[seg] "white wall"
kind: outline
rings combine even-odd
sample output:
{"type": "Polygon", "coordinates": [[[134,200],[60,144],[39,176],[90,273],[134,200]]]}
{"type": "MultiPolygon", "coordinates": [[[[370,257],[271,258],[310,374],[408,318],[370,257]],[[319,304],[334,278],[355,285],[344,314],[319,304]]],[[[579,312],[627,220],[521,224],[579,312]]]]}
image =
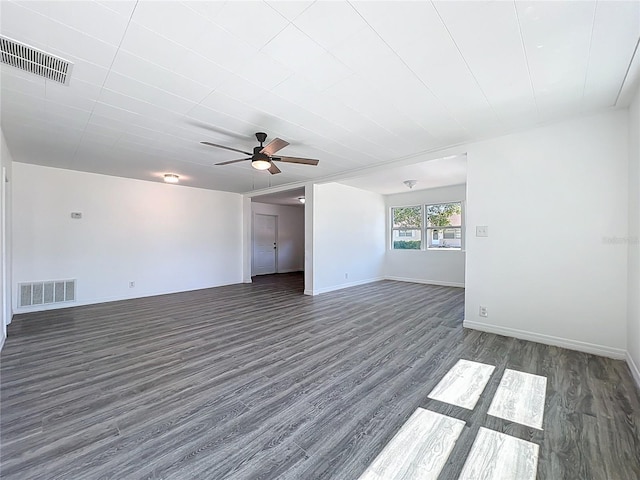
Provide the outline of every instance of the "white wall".
{"type": "MultiPolygon", "coordinates": [[[[300,271],[304,271],[304,236],[305,232],[304,215],[304,206],[287,206],[266,204],[252,201],[251,205],[253,215],[259,214],[272,215],[277,216],[277,272],[280,273],[300,271]]],[[[252,266],[252,275],[256,273],[252,266]]],[[[253,236],[251,240],[253,246],[253,236]]]]}
{"type": "Polygon", "coordinates": [[[24,164],[14,162],[13,211],[13,268],[14,306],[17,299],[17,283],[22,282],[76,278],[77,282],[77,303],[57,305],[68,306],[197,289],[242,282],[242,195],[24,164]],[[82,220],[70,219],[71,212],[82,212],[82,220]],[[129,288],[129,281],[135,281],[135,288],[129,288]]]}
{"type": "Polygon", "coordinates": [[[621,110],[572,120],[475,144],[468,146],[467,209],[467,232],[473,232],[476,225],[488,225],[489,238],[467,237],[465,326],[622,358],[626,349],[627,301],[627,245],[615,239],[628,237],[628,164],[627,111],[621,110]],[[478,317],[479,305],[488,307],[489,318],[478,317]]]}
{"type": "Polygon", "coordinates": [[[391,239],[390,218],[390,207],[405,206],[464,201],[466,197],[466,185],[453,186],[413,191],[385,196],[385,201],[387,209],[386,234],[387,251],[385,261],[385,277],[389,279],[422,283],[463,287],[465,276],[465,252],[461,250],[390,250],[391,239]]]}
{"type": "Polygon", "coordinates": [[[312,199],[313,207],[313,293],[315,294],[382,279],[384,274],[385,238],[385,205],[383,195],[335,183],[315,185],[312,199]]]}
{"type": "Polygon", "coordinates": [[[638,89],[633,102],[629,110],[629,216],[628,267],[628,323],[627,338],[628,362],[638,385],[640,388],[640,89],[638,89]]]}
{"type": "Polygon", "coordinates": [[[11,295],[12,274],[11,267],[11,254],[12,250],[11,239],[12,226],[11,217],[11,202],[12,168],[13,161],[4,136],[0,128],[0,328],[0,347],[1,349],[7,334],[7,326],[11,321],[12,314],[11,295]],[[1,172],[4,170],[6,178],[2,178],[1,172]]]}

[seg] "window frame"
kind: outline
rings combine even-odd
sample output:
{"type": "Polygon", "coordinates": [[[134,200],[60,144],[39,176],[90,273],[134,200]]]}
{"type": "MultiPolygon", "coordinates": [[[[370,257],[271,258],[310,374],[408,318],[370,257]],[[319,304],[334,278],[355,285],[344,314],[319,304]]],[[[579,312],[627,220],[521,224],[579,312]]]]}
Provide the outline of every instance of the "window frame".
{"type": "Polygon", "coordinates": [[[429,252],[436,251],[465,251],[465,204],[465,200],[456,200],[452,201],[447,201],[428,203],[400,205],[394,205],[389,207],[389,233],[388,237],[389,245],[389,250],[425,251],[429,252]],[[442,205],[445,204],[460,204],[460,226],[436,227],[427,227],[428,221],[427,207],[433,205],[442,205]],[[394,216],[394,209],[399,208],[407,208],[409,207],[420,207],[422,224],[421,228],[393,227],[394,216]],[[410,249],[394,248],[394,231],[399,231],[401,230],[408,230],[420,232],[420,249],[410,249]],[[449,240],[460,240],[460,246],[449,248],[429,247],[429,230],[436,230],[440,232],[438,236],[440,240],[444,240],[444,229],[452,229],[459,232],[459,238],[454,231],[454,238],[449,240]]]}
{"type": "Polygon", "coordinates": [[[424,239],[425,237],[424,248],[427,251],[463,251],[464,249],[463,231],[464,225],[464,203],[463,199],[458,201],[447,201],[435,203],[426,203],[424,206],[424,232],[425,230],[424,239]],[[449,205],[452,204],[460,204],[460,225],[442,227],[428,226],[428,215],[427,210],[429,206],[438,205],[449,205]],[[444,242],[447,240],[460,240],[460,246],[444,248],[440,247],[429,247],[429,230],[434,231],[438,231],[438,241],[444,242]],[[447,238],[445,235],[445,230],[454,230],[453,238],[447,238]],[[459,238],[454,232],[459,231],[459,238]]]}
{"type": "MultiPolygon", "coordinates": [[[[423,204],[410,204],[408,205],[401,205],[391,206],[389,210],[389,216],[390,234],[389,239],[390,243],[389,248],[391,250],[400,250],[423,251],[425,246],[424,239],[424,234],[425,208],[423,204]],[[394,210],[404,208],[414,208],[419,206],[420,212],[421,226],[416,228],[404,227],[394,227],[394,210]],[[410,249],[394,248],[394,231],[416,231],[420,233],[420,249],[412,248],[410,249]]],[[[398,232],[398,238],[402,237],[398,232]]]]}

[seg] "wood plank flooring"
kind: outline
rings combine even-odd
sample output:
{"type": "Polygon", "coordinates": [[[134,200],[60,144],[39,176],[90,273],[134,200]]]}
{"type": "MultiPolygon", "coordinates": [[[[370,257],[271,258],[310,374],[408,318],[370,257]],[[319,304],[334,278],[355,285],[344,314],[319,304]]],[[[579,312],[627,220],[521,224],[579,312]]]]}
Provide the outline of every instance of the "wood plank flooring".
{"type": "Polygon", "coordinates": [[[640,479],[640,398],[624,362],[462,328],[463,289],[384,281],[311,297],[302,295],[302,276],[295,274],[258,278],[249,284],[15,316],[0,358],[0,477],[4,479],[335,479],[358,479],[419,406],[466,423],[441,473],[440,480],[457,480],[481,426],[539,445],[537,479],[640,479]],[[486,414],[506,368],[547,377],[543,431],[486,414]],[[460,358],[496,367],[473,411],[426,397],[460,358]]]}
{"type": "Polygon", "coordinates": [[[464,466],[459,480],[535,480],[539,446],[537,444],[520,439],[498,432],[481,427],[464,466]]]}
{"type": "Polygon", "coordinates": [[[488,411],[489,415],[539,429],[542,429],[547,379],[544,377],[506,369],[488,411]]]}
{"type": "Polygon", "coordinates": [[[460,359],[428,395],[428,398],[436,400],[468,409],[473,410],[493,372],[495,370],[495,366],[482,364],[462,359],[460,359]]]}
{"type": "Polygon", "coordinates": [[[464,428],[464,422],[451,417],[418,408],[362,475],[359,480],[409,480],[413,479],[428,480],[437,480],[457,439],[464,428]]]}

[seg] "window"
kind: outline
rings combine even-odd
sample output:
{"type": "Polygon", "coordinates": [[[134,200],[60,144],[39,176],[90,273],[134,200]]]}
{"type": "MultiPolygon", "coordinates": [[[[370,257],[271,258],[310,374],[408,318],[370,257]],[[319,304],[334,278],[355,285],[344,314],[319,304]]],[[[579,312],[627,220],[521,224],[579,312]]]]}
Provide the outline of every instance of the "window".
{"type": "Polygon", "coordinates": [[[408,207],[395,207],[391,209],[392,225],[392,249],[409,249],[418,250],[422,249],[422,235],[423,215],[421,206],[410,206],[408,207]]]}
{"type": "Polygon", "coordinates": [[[461,232],[462,228],[461,221],[461,202],[448,203],[427,205],[426,208],[427,227],[426,225],[427,249],[460,249],[462,244],[461,232]]]}
{"type": "Polygon", "coordinates": [[[421,250],[425,249],[434,250],[460,250],[462,246],[462,202],[452,202],[448,203],[401,207],[391,207],[391,227],[392,233],[391,248],[395,250],[421,250]],[[425,237],[426,242],[422,242],[425,237]]]}

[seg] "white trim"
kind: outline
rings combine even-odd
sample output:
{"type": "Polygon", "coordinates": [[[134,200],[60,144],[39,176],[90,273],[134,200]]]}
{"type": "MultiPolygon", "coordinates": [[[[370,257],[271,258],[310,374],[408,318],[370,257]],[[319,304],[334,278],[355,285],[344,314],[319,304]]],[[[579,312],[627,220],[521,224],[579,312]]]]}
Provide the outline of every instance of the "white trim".
{"type": "MultiPolygon", "coordinates": [[[[377,277],[375,278],[362,280],[331,286],[318,289],[314,289],[310,295],[316,295],[333,291],[351,287],[375,282],[380,281],[386,279],[383,277],[377,277]]],[[[306,289],[304,294],[308,294],[306,289]]]]}
{"type": "Polygon", "coordinates": [[[1,351],[5,343],[6,337],[5,338],[4,334],[0,340],[0,351],[1,351]]]}
{"type": "Polygon", "coordinates": [[[311,183],[307,183],[305,187],[304,222],[304,295],[313,295],[313,290],[315,271],[314,248],[314,225],[315,193],[316,187],[311,183]]]}
{"type": "Polygon", "coordinates": [[[451,282],[435,280],[421,279],[416,279],[403,277],[391,276],[385,276],[384,279],[404,282],[424,284],[442,286],[446,286],[464,288],[466,284],[458,282],[451,282]]]}
{"type": "Polygon", "coordinates": [[[564,338],[536,333],[528,331],[493,325],[481,322],[465,320],[463,322],[463,327],[475,330],[516,338],[569,349],[593,354],[621,360],[625,360],[626,351],[622,349],[564,338]]]}
{"type": "Polygon", "coordinates": [[[640,388],[640,369],[636,363],[634,361],[630,353],[627,350],[626,355],[626,361],[638,388],[639,390],[640,388]]]}
{"type": "Polygon", "coordinates": [[[7,206],[6,167],[2,167],[0,182],[1,182],[0,192],[1,198],[0,226],[2,247],[0,252],[1,258],[1,266],[2,288],[1,296],[2,300],[2,311],[1,315],[3,324],[2,328],[5,335],[7,334],[7,327],[12,321],[11,315],[12,303],[11,295],[7,295],[8,289],[12,288],[7,273],[7,264],[9,260],[7,254],[7,241],[6,226],[7,206]]]}
{"type": "Polygon", "coordinates": [[[243,230],[242,234],[243,242],[243,283],[251,283],[251,278],[253,266],[253,215],[251,202],[251,198],[244,196],[243,199],[243,230]]]}
{"type": "Polygon", "coordinates": [[[278,270],[276,273],[289,273],[300,272],[304,272],[304,268],[300,267],[297,268],[283,269],[278,270]]]}

